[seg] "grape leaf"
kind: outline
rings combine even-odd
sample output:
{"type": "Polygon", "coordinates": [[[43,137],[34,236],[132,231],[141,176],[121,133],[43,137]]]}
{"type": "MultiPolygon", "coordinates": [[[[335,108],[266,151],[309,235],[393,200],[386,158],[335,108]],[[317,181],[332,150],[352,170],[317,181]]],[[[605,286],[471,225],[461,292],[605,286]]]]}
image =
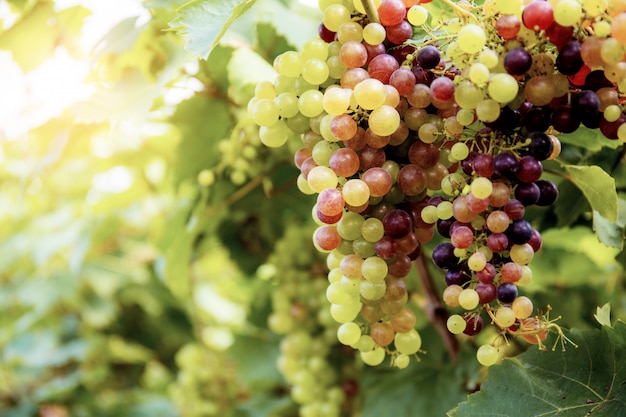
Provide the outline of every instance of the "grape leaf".
{"type": "Polygon", "coordinates": [[[554,416],[565,417],[626,417],[626,323],[618,321],[613,328],[605,326],[600,330],[581,331],[573,330],[567,336],[577,344],[578,348],[568,345],[565,351],[540,351],[536,348],[532,348],[515,359],[505,359],[501,365],[492,366],[479,392],[471,395],[455,409],[448,413],[449,417],[508,416],[517,415],[550,417],[554,416]]]}
{"type": "Polygon", "coordinates": [[[612,222],[617,221],[618,205],[618,200],[615,188],[615,180],[601,168],[597,166],[582,166],[566,165],[565,168],[569,174],[569,178],[583,193],[593,209],[598,211],[603,217],[612,222]]]}
{"type": "Polygon", "coordinates": [[[618,217],[616,221],[612,222],[603,217],[599,212],[594,210],[593,225],[595,231],[600,241],[606,245],[612,247],[623,249],[626,236],[626,201],[619,199],[618,202],[618,217]]]}
{"type": "Polygon", "coordinates": [[[561,142],[581,147],[593,152],[599,151],[604,147],[608,147],[614,149],[616,149],[621,146],[621,141],[608,139],[601,133],[599,129],[590,129],[582,126],[573,133],[567,134],[560,134],[558,137],[561,142]]]}
{"type": "Polygon", "coordinates": [[[210,54],[231,24],[254,4],[257,0],[193,0],[185,5],[180,9],[176,18],[170,23],[170,27],[179,34],[187,38],[186,49],[198,55],[203,59],[207,59],[210,54]]]}

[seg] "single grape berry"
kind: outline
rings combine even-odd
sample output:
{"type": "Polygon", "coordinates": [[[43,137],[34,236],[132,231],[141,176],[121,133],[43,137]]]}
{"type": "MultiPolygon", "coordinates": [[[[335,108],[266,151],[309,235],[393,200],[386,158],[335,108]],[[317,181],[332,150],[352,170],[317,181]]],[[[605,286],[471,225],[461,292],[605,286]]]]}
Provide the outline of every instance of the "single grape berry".
{"type": "Polygon", "coordinates": [[[439,50],[435,47],[431,45],[428,45],[420,49],[417,58],[418,63],[422,68],[427,69],[433,69],[439,64],[440,60],[440,54],[439,50]]]}
{"type": "Polygon", "coordinates": [[[504,67],[507,72],[512,75],[523,75],[531,68],[532,64],[532,57],[530,53],[523,48],[514,48],[507,52],[504,59],[504,67]]]}

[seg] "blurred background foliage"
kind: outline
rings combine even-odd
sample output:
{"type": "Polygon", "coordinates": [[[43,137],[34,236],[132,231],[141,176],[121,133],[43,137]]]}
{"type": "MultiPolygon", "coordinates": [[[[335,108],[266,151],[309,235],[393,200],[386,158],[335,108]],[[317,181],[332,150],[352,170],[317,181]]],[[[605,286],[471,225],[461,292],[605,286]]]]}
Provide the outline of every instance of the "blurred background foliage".
{"type": "MultiPolygon", "coordinates": [[[[277,266],[279,275],[297,267],[283,260],[298,257],[302,271],[323,271],[325,261],[314,252],[310,240],[312,198],[300,194],[294,184],[298,173],[290,158],[298,140],[279,150],[264,149],[245,108],[257,81],[273,78],[272,59],[283,51],[296,48],[315,33],[320,18],[317,10],[294,1],[260,0],[232,25],[221,42],[203,61],[186,49],[186,40],[170,29],[185,16],[176,12],[182,0],[148,0],[141,2],[78,2],[43,0],[0,1],[0,399],[0,415],[9,417],[120,416],[293,416],[298,412],[275,365],[281,341],[266,326],[273,294],[280,282],[265,279],[257,270],[269,262],[277,266]],[[120,8],[105,24],[97,18],[120,8]]],[[[539,305],[551,304],[564,327],[593,328],[595,307],[610,301],[614,318],[626,318],[623,248],[602,245],[591,228],[592,212],[575,186],[563,181],[560,201],[551,209],[533,214],[544,231],[544,252],[533,261],[535,280],[527,290],[539,305]]],[[[412,415],[420,409],[442,416],[475,389],[482,377],[468,342],[459,364],[451,363],[439,339],[422,313],[420,324],[428,353],[420,363],[403,372],[365,369],[337,346],[339,366],[347,367],[346,380],[359,380],[364,415],[412,415]],[[415,398],[417,391],[430,395],[415,398]]],[[[564,151],[573,164],[592,159],[615,177],[621,200],[619,223],[605,225],[618,243],[626,218],[626,169],[619,148],[565,142],[564,151]]],[[[411,301],[416,310],[425,303],[417,293],[411,301]]],[[[512,355],[526,348],[513,345],[512,355]]]]}

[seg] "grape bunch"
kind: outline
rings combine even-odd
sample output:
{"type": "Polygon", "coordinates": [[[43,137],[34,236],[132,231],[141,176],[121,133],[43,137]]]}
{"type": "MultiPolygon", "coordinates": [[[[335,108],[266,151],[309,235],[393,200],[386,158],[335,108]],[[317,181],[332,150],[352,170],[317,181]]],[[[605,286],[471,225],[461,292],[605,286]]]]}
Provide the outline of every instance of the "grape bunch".
{"type": "Polygon", "coordinates": [[[317,256],[311,241],[312,229],[294,224],[287,228],[282,238],[276,242],[274,251],[265,264],[258,268],[257,277],[271,283],[271,312],[268,318],[268,329],[282,337],[277,366],[289,385],[291,398],[299,405],[299,416],[336,416],[349,414],[357,390],[344,388],[354,384],[354,356],[343,351],[342,347],[338,345],[336,336],[338,324],[330,316],[325,297],[326,285],[324,260],[317,256]]]}
{"type": "Polygon", "coordinates": [[[551,205],[558,197],[558,186],[543,177],[543,161],[558,158],[561,148],[557,135],[583,128],[600,130],[608,139],[626,141],[626,121],[622,101],[626,86],[626,1],[586,0],[488,0],[480,7],[464,1],[439,0],[454,12],[437,22],[424,3],[405,0],[359,1],[319,0],[323,16],[317,37],[309,40],[299,52],[289,51],[275,58],[276,80],[260,84],[247,108],[260,129],[260,140],[270,148],[287,143],[290,131],[301,135],[302,144],[293,157],[299,170],[298,187],[303,193],[318,195],[312,214],[319,225],[312,236],[316,247],[327,255],[329,285],[326,292],[332,318],[340,324],[337,333],[340,342],[359,350],[362,360],[369,365],[381,364],[389,355],[393,365],[404,369],[421,347],[405,279],[424,248],[438,233],[443,241],[432,248],[432,263],[445,272],[444,302],[457,312],[449,317],[446,327],[454,334],[477,335],[487,317],[501,336],[496,342],[480,347],[477,356],[482,365],[490,365],[498,361],[500,342],[514,334],[541,346],[548,329],[559,328],[535,310],[531,299],[519,294],[519,288],[533,280],[529,264],[542,244],[541,235],[525,217],[526,207],[551,205]]]}

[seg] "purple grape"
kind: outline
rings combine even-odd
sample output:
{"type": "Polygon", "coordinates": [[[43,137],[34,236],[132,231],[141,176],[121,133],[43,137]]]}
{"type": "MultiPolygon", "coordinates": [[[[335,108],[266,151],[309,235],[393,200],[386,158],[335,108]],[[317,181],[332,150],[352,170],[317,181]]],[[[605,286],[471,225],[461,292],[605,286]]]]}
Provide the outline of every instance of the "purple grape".
{"type": "Polygon", "coordinates": [[[450,232],[450,228],[454,221],[455,221],[452,217],[452,219],[442,220],[438,220],[437,225],[437,230],[440,235],[445,238],[449,238],[451,237],[450,232]]]}
{"type": "Polygon", "coordinates": [[[485,125],[495,130],[499,130],[505,132],[511,132],[521,126],[521,116],[519,110],[514,110],[507,106],[506,106],[501,109],[501,113],[496,121],[489,123],[485,125]]]}
{"type": "Polygon", "coordinates": [[[473,164],[473,162],[478,153],[474,151],[470,151],[470,152],[467,158],[462,161],[461,162],[461,168],[466,175],[472,175],[474,171],[473,164]]]}
{"type": "Polygon", "coordinates": [[[435,47],[431,45],[428,45],[422,48],[421,48],[417,56],[417,61],[420,66],[425,69],[433,69],[439,64],[440,60],[440,54],[439,50],[435,47]]]}
{"type": "Polygon", "coordinates": [[[530,183],[535,181],[539,179],[543,172],[543,168],[540,162],[533,156],[528,155],[522,157],[518,162],[518,170],[516,173],[516,177],[521,181],[526,183],[530,183]]]}
{"type": "Polygon", "coordinates": [[[469,270],[466,263],[456,266],[446,271],[445,278],[447,285],[457,285],[462,286],[471,280],[471,278],[469,274],[469,270]]]}
{"type": "Polygon", "coordinates": [[[537,203],[540,197],[540,190],[538,186],[534,183],[522,183],[517,186],[515,190],[515,198],[521,202],[526,206],[529,206],[537,203]]]}
{"type": "Polygon", "coordinates": [[[383,226],[386,235],[396,239],[406,236],[413,228],[413,222],[410,215],[405,210],[396,209],[389,212],[383,219],[383,226]]]}
{"type": "Polygon", "coordinates": [[[444,242],[437,245],[433,250],[432,255],[432,259],[434,263],[438,268],[443,269],[448,269],[452,268],[458,264],[458,258],[454,254],[454,246],[448,242],[444,242]]]}
{"type": "Polygon", "coordinates": [[[470,336],[474,336],[480,333],[483,327],[483,318],[479,315],[472,315],[465,318],[466,322],[466,327],[463,333],[470,336]]]}
{"type": "Polygon", "coordinates": [[[558,107],[553,113],[551,120],[552,126],[558,131],[562,133],[571,133],[577,130],[581,123],[580,119],[576,118],[573,113],[572,107],[568,105],[564,105],[558,107]]]}
{"type": "Polygon", "coordinates": [[[504,67],[507,72],[512,75],[523,75],[531,68],[532,64],[532,57],[530,53],[523,48],[514,48],[507,52],[504,59],[504,67]]]}
{"type": "Polygon", "coordinates": [[[377,243],[376,241],[375,247],[376,255],[385,260],[391,259],[395,256],[396,252],[395,240],[389,236],[383,236],[377,243]]]}
{"type": "Polygon", "coordinates": [[[554,145],[552,141],[548,135],[542,131],[536,131],[529,134],[531,142],[527,149],[520,151],[524,155],[528,155],[532,156],[538,160],[546,160],[552,153],[554,149],[554,145]]]}
{"type": "Polygon", "coordinates": [[[588,90],[597,91],[602,88],[607,87],[612,87],[613,83],[607,79],[604,73],[604,70],[594,70],[589,73],[586,77],[583,89],[588,90]]]}
{"type": "Polygon", "coordinates": [[[523,117],[523,121],[522,123],[525,128],[530,131],[544,131],[548,129],[550,124],[551,116],[552,112],[549,106],[534,106],[528,110],[523,117]]]}
{"type": "Polygon", "coordinates": [[[495,173],[501,176],[514,176],[518,169],[518,162],[515,156],[510,152],[504,152],[499,154],[494,157],[494,163],[495,173]]]}
{"type": "Polygon", "coordinates": [[[539,180],[534,183],[540,188],[540,195],[539,199],[536,204],[539,206],[547,206],[551,205],[555,202],[558,197],[559,192],[557,186],[552,182],[548,180],[539,180]]]}
{"type": "Polygon", "coordinates": [[[418,65],[415,65],[412,69],[413,72],[416,78],[416,82],[417,84],[421,84],[430,85],[433,80],[435,76],[434,75],[431,71],[424,68],[418,65]]]}
{"type": "Polygon", "coordinates": [[[486,177],[491,177],[495,172],[494,164],[494,160],[492,156],[488,154],[477,154],[473,161],[473,166],[474,170],[479,176],[486,177]]]}
{"type": "Polygon", "coordinates": [[[513,221],[505,232],[508,238],[510,243],[520,245],[528,242],[532,238],[533,234],[533,229],[530,223],[523,219],[513,221]]]}
{"type": "Polygon", "coordinates": [[[517,298],[518,294],[518,289],[516,285],[512,283],[505,282],[499,285],[497,289],[497,297],[499,301],[506,304],[511,303],[517,298]]]}
{"type": "Polygon", "coordinates": [[[497,290],[496,286],[492,283],[483,283],[481,282],[476,285],[475,290],[479,296],[479,303],[484,304],[489,303],[496,299],[497,290]]]}
{"type": "Polygon", "coordinates": [[[616,121],[610,122],[606,121],[603,117],[599,127],[600,130],[605,137],[609,139],[614,140],[618,139],[618,130],[620,126],[626,122],[626,114],[622,113],[620,117],[616,121]]]}
{"type": "Polygon", "coordinates": [[[600,106],[600,101],[596,93],[590,90],[583,90],[572,97],[572,108],[574,116],[580,120],[581,120],[582,124],[589,128],[598,128],[602,117],[602,115],[599,110],[600,106]]]}
{"type": "Polygon", "coordinates": [[[584,63],[581,54],[581,44],[575,40],[564,45],[559,52],[556,61],[556,67],[563,75],[574,75],[583,67],[584,63]]]}
{"type": "Polygon", "coordinates": [[[525,213],[525,208],[523,204],[519,200],[515,199],[512,199],[505,205],[504,210],[509,216],[511,220],[519,220],[523,218],[525,213]]]}

